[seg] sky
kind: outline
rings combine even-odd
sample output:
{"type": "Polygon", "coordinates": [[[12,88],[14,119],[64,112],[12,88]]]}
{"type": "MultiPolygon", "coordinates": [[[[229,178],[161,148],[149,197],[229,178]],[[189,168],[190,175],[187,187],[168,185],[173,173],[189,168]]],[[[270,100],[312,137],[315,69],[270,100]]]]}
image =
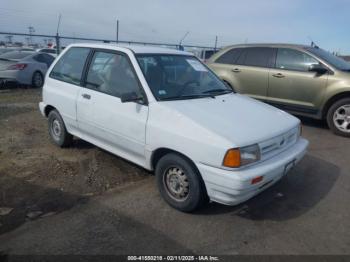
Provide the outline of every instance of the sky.
{"type": "MultiPolygon", "coordinates": [[[[62,17],[59,32],[63,35],[69,36],[114,39],[116,34],[116,19],[120,22],[119,40],[169,43],[178,44],[181,38],[189,31],[182,44],[208,46],[214,46],[216,35],[218,39],[218,46],[222,46],[240,43],[264,43],[269,42],[310,44],[311,39],[318,45],[326,50],[338,52],[342,54],[350,54],[350,30],[348,18],[350,14],[350,0],[264,0],[154,0],[61,0],[57,1],[47,0],[0,0],[0,31],[23,32],[28,32],[28,26],[33,26],[37,34],[56,34],[59,13],[62,17]]],[[[4,40],[4,36],[0,36],[0,40],[4,40]]]]}

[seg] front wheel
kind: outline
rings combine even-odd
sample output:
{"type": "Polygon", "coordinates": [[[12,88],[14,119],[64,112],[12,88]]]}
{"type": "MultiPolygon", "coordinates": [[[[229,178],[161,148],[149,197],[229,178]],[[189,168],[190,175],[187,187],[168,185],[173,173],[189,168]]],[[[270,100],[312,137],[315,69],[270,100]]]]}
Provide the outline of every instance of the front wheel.
{"type": "Polygon", "coordinates": [[[343,98],[345,99],[341,99],[333,104],[329,109],[327,115],[327,122],[330,129],[336,134],[341,136],[350,137],[350,98],[343,98]]]}
{"type": "Polygon", "coordinates": [[[183,212],[191,212],[198,208],[203,204],[204,204],[207,198],[204,185],[197,170],[189,160],[177,154],[172,153],[164,156],[158,161],[155,172],[159,191],[162,196],[169,205],[183,212]]]}

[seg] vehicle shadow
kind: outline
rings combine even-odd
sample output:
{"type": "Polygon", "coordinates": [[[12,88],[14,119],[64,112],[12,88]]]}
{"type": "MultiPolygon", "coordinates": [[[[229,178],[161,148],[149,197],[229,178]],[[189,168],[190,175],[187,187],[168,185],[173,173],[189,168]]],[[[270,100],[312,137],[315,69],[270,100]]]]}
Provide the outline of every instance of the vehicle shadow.
{"type": "MultiPolygon", "coordinates": [[[[18,178],[7,176],[1,178],[1,182],[5,182],[19,190],[6,190],[6,194],[0,194],[0,207],[14,207],[10,213],[0,215],[0,261],[9,261],[16,260],[16,255],[31,255],[31,261],[46,261],[45,253],[50,261],[53,255],[131,255],[145,255],[183,253],[188,255],[193,254],[191,250],[167,235],[135,219],[105,205],[95,199],[65,192],[47,187],[35,185],[18,178]],[[39,211],[43,212],[36,217],[28,218],[28,214],[39,211]]],[[[82,256],[78,261],[91,261],[86,257],[82,256]]],[[[5,192],[4,184],[0,184],[0,189],[5,192]]],[[[69,257],[63,261],[70,261],[69,257]]]]}
{"type": "Polygon", "coordinates": [[[280,181],[270,188],[246,202],[239,205],[231,207],[212,203],[196,213],[198,214],[213,215],[227,213],[251,220],[267,220],[280,221],[292,219],[301,215],[307,212],[319,203],[329,193],[339,176],[340,169],[335,165],[313,156],[306,155],[304,159],[285,177],[280,181]]]}
{"type": "Polygon", "coordinates": [[[70,148],[81,149],[88,149],[95,148],[96,146],[84,140],[78,138],[74,138],[72,145],[71,144],[70,148]]]}
{"type": "Polygon", "coordinates": [[[325,129],[328,129],[327,122],[325,120],[321,120],[315,119],[299,116],[298,117],[303,125],[313,127],[325,129]]]}
{"type": "Polygon", "coordinates": [[[0,216],[0,235],[10,231],[18,227],[27,221],[36,219],[50,215],[56,214],[69,209],[78,204],[87,202],[88,198],[83,196],[69,193],[58,189],[40,186],[29,182],[21,178],[14,177],[9,175],[1,174],[0,179],[0,207],[6,207],[12,209],[0,216]]]}

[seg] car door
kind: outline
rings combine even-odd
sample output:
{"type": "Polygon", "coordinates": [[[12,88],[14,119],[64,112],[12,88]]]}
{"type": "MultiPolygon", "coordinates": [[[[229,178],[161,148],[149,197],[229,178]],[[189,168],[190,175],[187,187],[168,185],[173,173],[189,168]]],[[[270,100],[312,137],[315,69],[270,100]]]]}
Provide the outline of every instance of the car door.
{"type": "Polygon", "coordinates": [[[265,47],[250,47],[248,48],[234,48],[225,53],[214,62],[211,66],[216,73],[223,79],[229,83],[233,89],[239,93],[248,95],[258,99],[265,99],[267,94],[268,82],[268,74],[273,61],[274,49],[265,47]]]}
{"type": "Polygon", "coordinates": [[[144,164],[145,151],[145,139],[146,123],[148,115],[148,106],[142,103],[134,102],[122,103],[121,96],[126,93],[134,93],[138,96],[144,96],[140,83],[133,67],[127,55],[123,53],[105,50],[96,50],[91,59],[90,65],[87,71],[85,83],[77,99],[77,114],[79,131],[90,141],[99,146],[105,149],[142,165],[144,164]]]}
{"type": "Polygon", "coordinates": [[[263,100],[266,98],[268,86],[268,81],[269,71],[272,64],[274,52],[274,48],[262,47],[250,47],[248,48],[244,48],[237,61],[237,65],[232,68],[232,73],[236,79],[237,86],[239,87],[238,92],[248,95],[254,98],[263,100]]]}
{"type": "Polygon", "coordinates": [[[275,68],[271,69],[269,74],[268,101],[289,110],[304,113],[317,113],[317,103],[324,94],[327,85],[328,73],[322,74],[318,74],[315,72],[310,72],[309,68],[311,64],[317,64],[321,63],[317,59],[302,51],[290,48],[279,48],[277,52],[275,68]]]}
{"type": "Polygon", "coordinates": [[[45,87],[43,90],[43,98],[45,103],[53,106],[58,110],[62,117],[69,132],[73,132],[76,131],[77,125],[76,100],[80,90],[83,70],[88,56],[90,52],[90,48],[76,47],[71,47],[61,57],[54,66],[49,75],[45,80],[45,87]]]}

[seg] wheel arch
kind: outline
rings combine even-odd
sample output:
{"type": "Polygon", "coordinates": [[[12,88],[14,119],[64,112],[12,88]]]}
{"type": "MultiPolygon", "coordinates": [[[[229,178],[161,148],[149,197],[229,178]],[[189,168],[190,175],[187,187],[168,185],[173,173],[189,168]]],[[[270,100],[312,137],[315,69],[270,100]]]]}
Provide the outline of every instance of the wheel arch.
{"type": "Polygon", "coordinates": [[[183,153],[180,152],[169,148],[162,147],[155,150],[153,152],[151,156],[151,160],[150,162],[152,170],[155,170],[157,164],[160,159],[164,156],[171,153],[176,154],[182,157],[188,161],[193,167],[196,170],[200,180],[203,187],[204,193],[205,191],[206,196],[208,196],[206,186],[201,174],[199,170],[193,160],[183,153]]]}
{"type": "Polygon", "coordinates": [[[45,116],[48,117],[49,113],[53,110],[58,110],[56,108],[51,105],[46,105],[44,109],[45,116]]]}
{"type": "Polygon", "coordinates": [[[163,147],[162,147],[153,151],[152,155],[151,156],[151,166],[152,170],[154,170],[158,162],[161,158],[167,154],[168,154],[172,153],[177,154],[183,157],[189,161],[195,166],[196,166],[194,162],[187,156],[184,154],[180,152],[169,148],[163,147]]]}
{"type": "Polygon", "coordinates": [[[334,95],[328,99],[324,106],[322,110],[322,119],[325,119],[327,115],[327,113],[329,109],[332,105],[333,104],[337,101],[344,98],[350,98],[350,91],[345,91],[334,95]]]}

